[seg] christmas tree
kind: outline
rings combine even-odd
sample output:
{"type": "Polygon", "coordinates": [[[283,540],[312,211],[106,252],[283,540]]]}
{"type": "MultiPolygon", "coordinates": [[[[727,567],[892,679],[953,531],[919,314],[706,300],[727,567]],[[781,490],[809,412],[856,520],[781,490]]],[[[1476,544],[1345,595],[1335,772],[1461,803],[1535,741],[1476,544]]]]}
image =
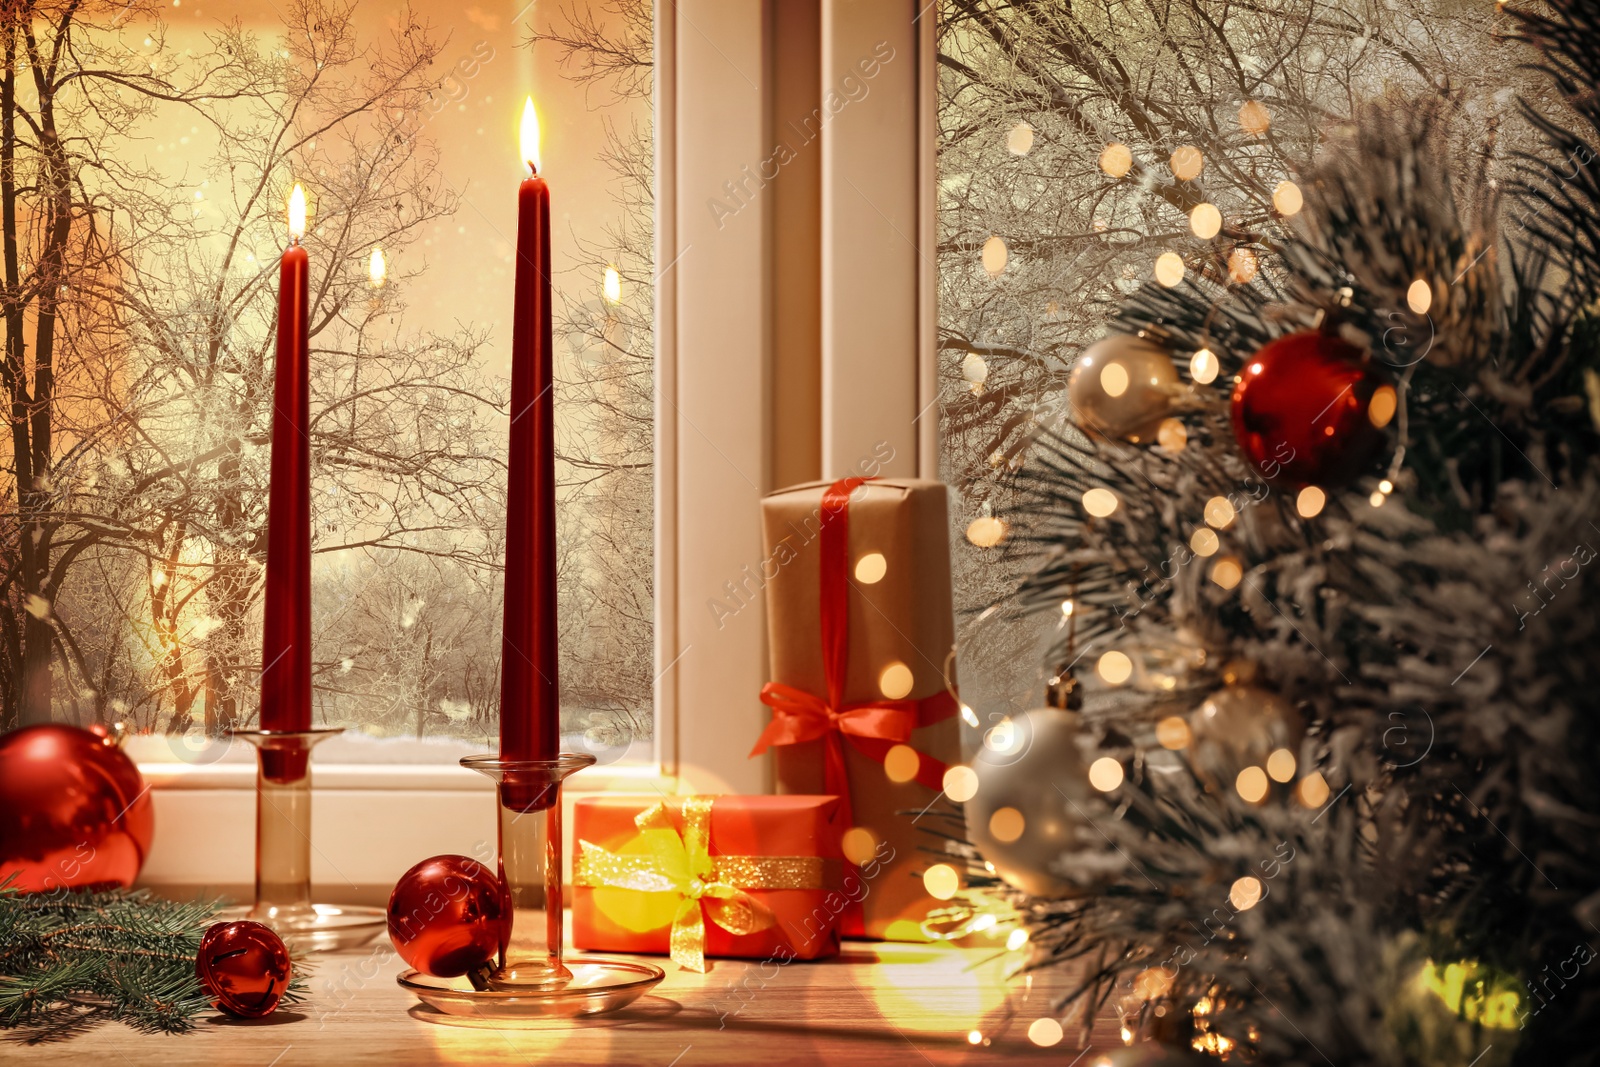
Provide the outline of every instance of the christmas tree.
{"type": "Polygon", "coordinates": [[[1374,105],[1329,138],[1277,208],[1264,256],[1241,257],[1228,233],[1164,269],[1123,303],[1112,334],[1080,355],[1067,388],[1069,428],[1041,430],[1017,479],[1013,542],[1038,553],[1013,605],[1057,615],[1052,704],[990,732],[967,815],[973,891],[1006,896],[1030,926],[1034,966],[1074,965],[1084,977],[1063,1008],[1115,1012],[1126,1044],[1153,1038],[1162,1054],[1283,1064],[1599,1063],[1600,993],[1591,945],[1600,944],[1600,775],[1593,567],[1600,538],[1599,182],[1592,166],[1600,123],[1600,9],[1574,0],[1552,0],[1539,10],[1506,13],[1554,92],[1522,108],[1544,147],[1510,154],[1508,182],[1489,173],[1495,130],[1482,129],[1481,169],[1465,174],[1454,160],[1463,116],[1437,100],[1374,105]],[[1077,750],[1056,744],[1069,721],[1077,750]]]}

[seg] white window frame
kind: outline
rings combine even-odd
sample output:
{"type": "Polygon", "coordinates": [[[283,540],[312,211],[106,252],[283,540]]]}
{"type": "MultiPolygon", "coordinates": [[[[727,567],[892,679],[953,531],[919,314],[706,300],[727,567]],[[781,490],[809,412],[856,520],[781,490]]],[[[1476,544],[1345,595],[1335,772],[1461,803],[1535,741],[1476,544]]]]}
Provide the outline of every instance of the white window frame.
{"type": "MultiPolygon", "coordinates": [[[[707,203],[771,153],[777,136],[772,119],[774,5],[796,0],[655,0],[656,247],[655,758],[652,763],[595,768],[570,780],[567,797],[598,792],[765,792],[772,786],[768,761],[746,758],[767,714],[755,697],[765,679],[766,627],[762,599],[742,571],[760,560],[759,498],[772,488],[773,308],[790,296],[771,287],[775,225],[769,197],[754,193],[732,218],[719,218],[707,203]],[[707,606],[731,582],[744,588],[745,604],[722,624],[707,606]]],[[[821,316],[821,396],[804,416],[820,424],[820,475],[839,476],[883,439],[896,449],[884,473],[937,477],[938,449],[934,331],[933,16],[926,0],[812,0],[819,25],[823,93],[884,42],[895,50],[861,97],[833,116],[820,135],[822,306],[788,310],[821,316]]],[[[486,779],[452,765],[355,765],[314,762],[313,879],[319,900],[381,901],[397,876],[418,859],[442,852],[479,853],[493,846],[494,814],[486,779]]],[[[141,763],[154,797],[158,832],[140,882],[172,891],[202,888],[249,898],[254,856],[254,767],[248,764],[141,763]]]]}

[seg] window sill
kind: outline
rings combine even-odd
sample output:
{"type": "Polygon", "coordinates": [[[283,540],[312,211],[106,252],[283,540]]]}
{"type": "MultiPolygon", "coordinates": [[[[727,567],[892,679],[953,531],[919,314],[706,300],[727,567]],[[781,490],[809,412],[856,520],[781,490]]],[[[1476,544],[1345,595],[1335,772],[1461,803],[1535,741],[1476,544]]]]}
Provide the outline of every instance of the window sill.
{"type": "MultiPolygon", "coordinates": [[[[325,764],[312,760],[313,789],[318,793],[327,790],[365,790],[487,793],[492,785],[486,777],[455,764],[325,764]]],[[[138,769],[153,791],[182,790],[254,790],[256,770],[253,763],[232,762],[198,765],[179,762],[139,762],[138,769]]],[[[654,786],[670,793],[676,784],[655,763],[628,763],[594,767],[569,778],[564,786],[567,793],[628,792],[650,791],[654,786]]]]}
{"type": "MultiPolygon", "coordinates": [[[[492,861],[496,850],[496,816],[489,779],[458,766],[446,764],[320,764],[313,762],[311,874],[315,898],[320,902],[382,905],[402,872],[433,854],[459,854],[492,861]]],[[[156,834],[138,883],[169,896],[192,897],[199,894],[249,901],[254,883],[255,825],[254,763],[231,762],[203,765],[158,761],[139,764],[154,802],[156,834]]],[[[678,784],[653,763],[633,763],[592,768],[569,779],[563,797],[570,826],[570,804],[579,795],[602,793],[670,794],[678,784]]]]}

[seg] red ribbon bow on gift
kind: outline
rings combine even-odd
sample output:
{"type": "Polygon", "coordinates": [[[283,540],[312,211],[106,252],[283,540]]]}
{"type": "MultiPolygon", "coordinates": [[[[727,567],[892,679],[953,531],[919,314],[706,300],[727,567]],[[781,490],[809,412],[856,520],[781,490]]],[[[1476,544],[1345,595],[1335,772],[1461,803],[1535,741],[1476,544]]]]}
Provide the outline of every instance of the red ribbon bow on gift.
{"type": "MultiPolygon", "coordinates": [[[[838,795],[843,826],[854,825],[842,740],[847,737],[855,748],[881,763],[894,745],[909,743],[914,728],[944,719],[956,711],[954,699],[944,691],[923,700],[880,700],[845,704],[842,699],[848,661],[848,508],[850,495],[870,478],[854,477],[834,482],[823,494],[820,531],[820,614],[826,698],[783,683],[769,682],[764,686],[759,699],[773,709],[773,717],[750,755],[757,756],[772,747],[822,739],[825,744],[824,780],[826,792],[838,795]]],[[[941,790],[945,764],[919,752],[916,780],[931,789],[941,790]]]]}

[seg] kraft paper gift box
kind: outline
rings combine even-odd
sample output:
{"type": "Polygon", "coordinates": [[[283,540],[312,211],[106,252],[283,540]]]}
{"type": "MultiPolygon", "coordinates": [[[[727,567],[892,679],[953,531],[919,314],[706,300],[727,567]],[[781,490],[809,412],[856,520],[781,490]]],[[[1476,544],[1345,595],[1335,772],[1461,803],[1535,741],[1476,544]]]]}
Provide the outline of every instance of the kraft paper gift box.
{"type": "Polygon", "coordinates": [[[946,487],[932,480],[858,478],[796,486],[764,497],[763,514],[771,680],[761,693],[774,715],[753,754],[772,750],[779,793],[828,793],[840,796],[839,819],[846,858],[863,866],[859,902],[844,918],[843,934],[894,940],[927,940],[920,924],[938,902],[925,893],[918,873],[927,865],[929,838],[913,820],[940,796],[944,767],[959,758],[958,704],[947,686],[953,687],[953,619],[946,487]]]}
{"type": "Polygon", "coordinates": [[[839,802],[833,796],[720,796],[667,797],[581,797],[574,805],[572,913],[574,945],[579,948],[669,955],[682,966],[704,971],[707,956],[788,960],[833,956],[839,949],[838,919],[846,907],[834,810],[839,802]]]}

